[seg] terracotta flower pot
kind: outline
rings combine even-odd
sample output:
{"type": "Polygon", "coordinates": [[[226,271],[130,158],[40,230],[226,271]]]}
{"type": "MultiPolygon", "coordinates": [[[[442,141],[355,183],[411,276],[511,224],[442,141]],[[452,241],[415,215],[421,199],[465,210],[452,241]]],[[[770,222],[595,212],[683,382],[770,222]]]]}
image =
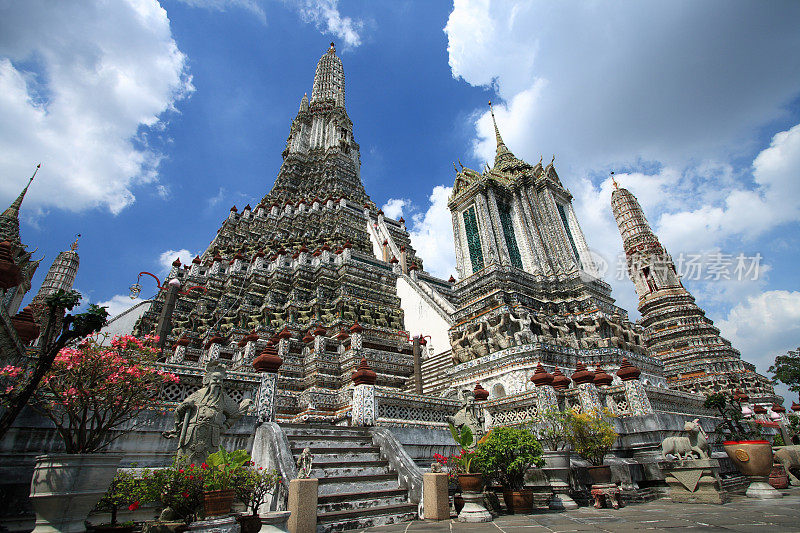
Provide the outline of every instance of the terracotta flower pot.
{"type": "Polygon", "coordinates": [[[224,515],[230,513],[232,503],[235,496],[235,493],[233,489],[227,489],[223,490],[206,491],[203,493],[204,501],[204,509],[206,517],[224,515]]]}
{"type": "Polygon", "coordinates": [[[124,454],[117,453],[94,453],[90,454],[50,454],[37,456],[31,486],[30,496],[32,505],[36,513],[35,533],[49,533],[56,532],[69,533],[86,531],[84,521],[109,487],[124,454]]]}
{"type": "Polygon", "coordinates": [[[504,490],[503,493],[504,502],[509,513],[514,514],[531,513],[533,509],[533,491],[529,489],[524,489],[520,491],[516,491],[504,490]]]}
{"type": "Polygon", "coordinates": [[[242,515],[237,518],[237,520],[241,528],[241,533],[258,533],[261,529],[262,522],[260,517],[256,515],[249,514],[247,515],[242,515]]]}
{"type": "Polygon", "coordinates": [[[612,479],[612,475],[611,470],[609,465],[603,465],[599,466],[591,466],[587,467],[588,472],[593,481],[593,484],[606,484],[611,483],[612,479]]]}
{"type": "Polygon", "coordinates": [[[483,479],[482,474],[479,473],[475,474],[459,474],[459,483],[463,492],[473,492],[471,493],[481,492],[483,487],[483,479]]]}
{"type": "Polygon", "coordinates": [[[767,483],[769,475],[773,465],[773,453],[771,444],[767,441],[761,441],[724,441],[723,446],[726,453],[734,464],[749,479],[750,484],[746,492],[747,497],[762,499],[779,498],[783,496],[767,483]]]}
{"type": "Polygon", "coordinates": [[[789,480],[788,475],[784,468],[781,464],[775,463],[770,471],[769,480],[769,484],[776,489],[784,489],[788,488],[789,480]]]}

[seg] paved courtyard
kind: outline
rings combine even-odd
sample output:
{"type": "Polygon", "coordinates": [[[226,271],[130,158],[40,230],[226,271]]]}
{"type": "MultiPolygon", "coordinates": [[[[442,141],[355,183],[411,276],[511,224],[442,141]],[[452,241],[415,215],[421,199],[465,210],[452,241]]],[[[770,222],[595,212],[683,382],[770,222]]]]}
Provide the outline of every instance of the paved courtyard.
{"type": "Polygon", "coordinates": [[[652,531],[713,531],[764,532],[777,533],[800,530],[800,487],[783,491],[784,498],[777,500],[755,500],[734,494],[731,502],[724,505],[696,504],[675,504],[666,499],[639,504],[630,504],[618,510],[582,507],[577,510],[565,512],[541,512],[529,515],[502,515],[493,522],[485,524],[464,524],[454,520],[438,522],[421,521],[370,528],[362,531],[373,533],[428,532],[522,533],[587,531],[624,532],[643,530],[652,531]]]}

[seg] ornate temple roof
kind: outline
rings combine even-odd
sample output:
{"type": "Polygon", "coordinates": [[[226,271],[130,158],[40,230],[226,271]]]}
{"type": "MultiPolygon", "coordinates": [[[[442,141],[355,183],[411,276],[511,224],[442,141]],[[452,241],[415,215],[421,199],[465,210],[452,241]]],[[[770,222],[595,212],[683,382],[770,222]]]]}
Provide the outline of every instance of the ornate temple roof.
{"type": "Polygon", "coordinates": [[[340,58],[336,56],[334,43],[331,43],[327,52],[322,56],[317,64],[313,86],[311,101],[312,105],[324,101],[330,101],[338,103],[336,99],[341,99],[341,105],[344,106],[345,84],[345,80],[343,66],[340,58]]]}

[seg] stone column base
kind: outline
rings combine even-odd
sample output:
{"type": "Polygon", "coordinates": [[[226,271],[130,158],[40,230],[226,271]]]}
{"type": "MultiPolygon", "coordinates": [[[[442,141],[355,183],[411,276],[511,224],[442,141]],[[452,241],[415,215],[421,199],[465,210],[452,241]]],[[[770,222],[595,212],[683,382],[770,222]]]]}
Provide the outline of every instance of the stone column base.
{"type": "Polygon", "coordinates": [[[424,518],[432,520],[448,520],[450,516],[448,489],[448,474],[444,473],[425,473],[423,476],[423,498],[424,518]]]}
{"type": "Polygon", "coordinates": [[[289,511],[275,511],[273,512],[268,512],[260,513],[259,515],[262,525],[259,533],[288,533],[287,524],[289,518],[291,514],[289,511]]]}
{"type": "Polygon", "coordinates": [[[457,518],[459,522],[469,522],[473,523],[484,522],[491,522],[493,519],[491,513],[484,507],[483,500],[483,494],[479,492],[462,492],[462,497],[464,500],[464,506],[457,518]]]}
{"type": "Polygon", "coordinates": [[[748,498],[761,499],[772,499],[783,498],[782,494],[768,483],[768,477],[754,477],[748,477],[751,482],[746,491],[745,494],[748,498]]]}
{"type": "Polygon", "coordinates": [[[718,476],[719,464],[716,459],[698,459],[685,461],[664,461],[659,464],[668,486],[670,499],[674,502],[681,503],[701,503],[724,504],[729,500],[727,492],[723,490],[718,476]]]}
{"type": "Polygon", "coordinates": [[[308,479],[294,479],[290,481],[288,504],[288,509],[291,513],[288,523],[288,529],[290,533],[316,533],[318,493],[318,479],[314,478],[308,479]]]}
{"type": "Polygon", "coordinates": [[[237,521],[235,516],[229,515],[223,517],[194,522],[190,523],[186,532],[211,533],[240,533],[241,529],[239,524],[237,521]]]}

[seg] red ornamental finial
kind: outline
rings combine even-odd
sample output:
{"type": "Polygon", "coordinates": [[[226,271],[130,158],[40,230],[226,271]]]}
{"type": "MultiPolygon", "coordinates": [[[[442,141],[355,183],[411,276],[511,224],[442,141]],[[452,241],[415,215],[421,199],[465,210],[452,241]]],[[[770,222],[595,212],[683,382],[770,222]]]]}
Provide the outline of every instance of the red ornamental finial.
{"type": "Polygon", "coordinates": [[[352,375],[352,380],[355,385],[360,385],[364,384],[369,385],[374,385],[378,376],[370,367],[367,359],[363,357],[357,370],[352,375]]]}
{"type": "Polygon", "coordinates": [[[479,382],[476,382],[476,385],[473,391],[475,399],[478,401],[483,401],[487,400],[489,396],[489,392],[481,386],[479,382]]]}
{"type": "Polygon", "coordinates": [[[553,385],[554,376],[546,371],[539,361],[533,375],[531,376],[530,381],[533,382],[536,387],[548,385],[553,385]]]}

